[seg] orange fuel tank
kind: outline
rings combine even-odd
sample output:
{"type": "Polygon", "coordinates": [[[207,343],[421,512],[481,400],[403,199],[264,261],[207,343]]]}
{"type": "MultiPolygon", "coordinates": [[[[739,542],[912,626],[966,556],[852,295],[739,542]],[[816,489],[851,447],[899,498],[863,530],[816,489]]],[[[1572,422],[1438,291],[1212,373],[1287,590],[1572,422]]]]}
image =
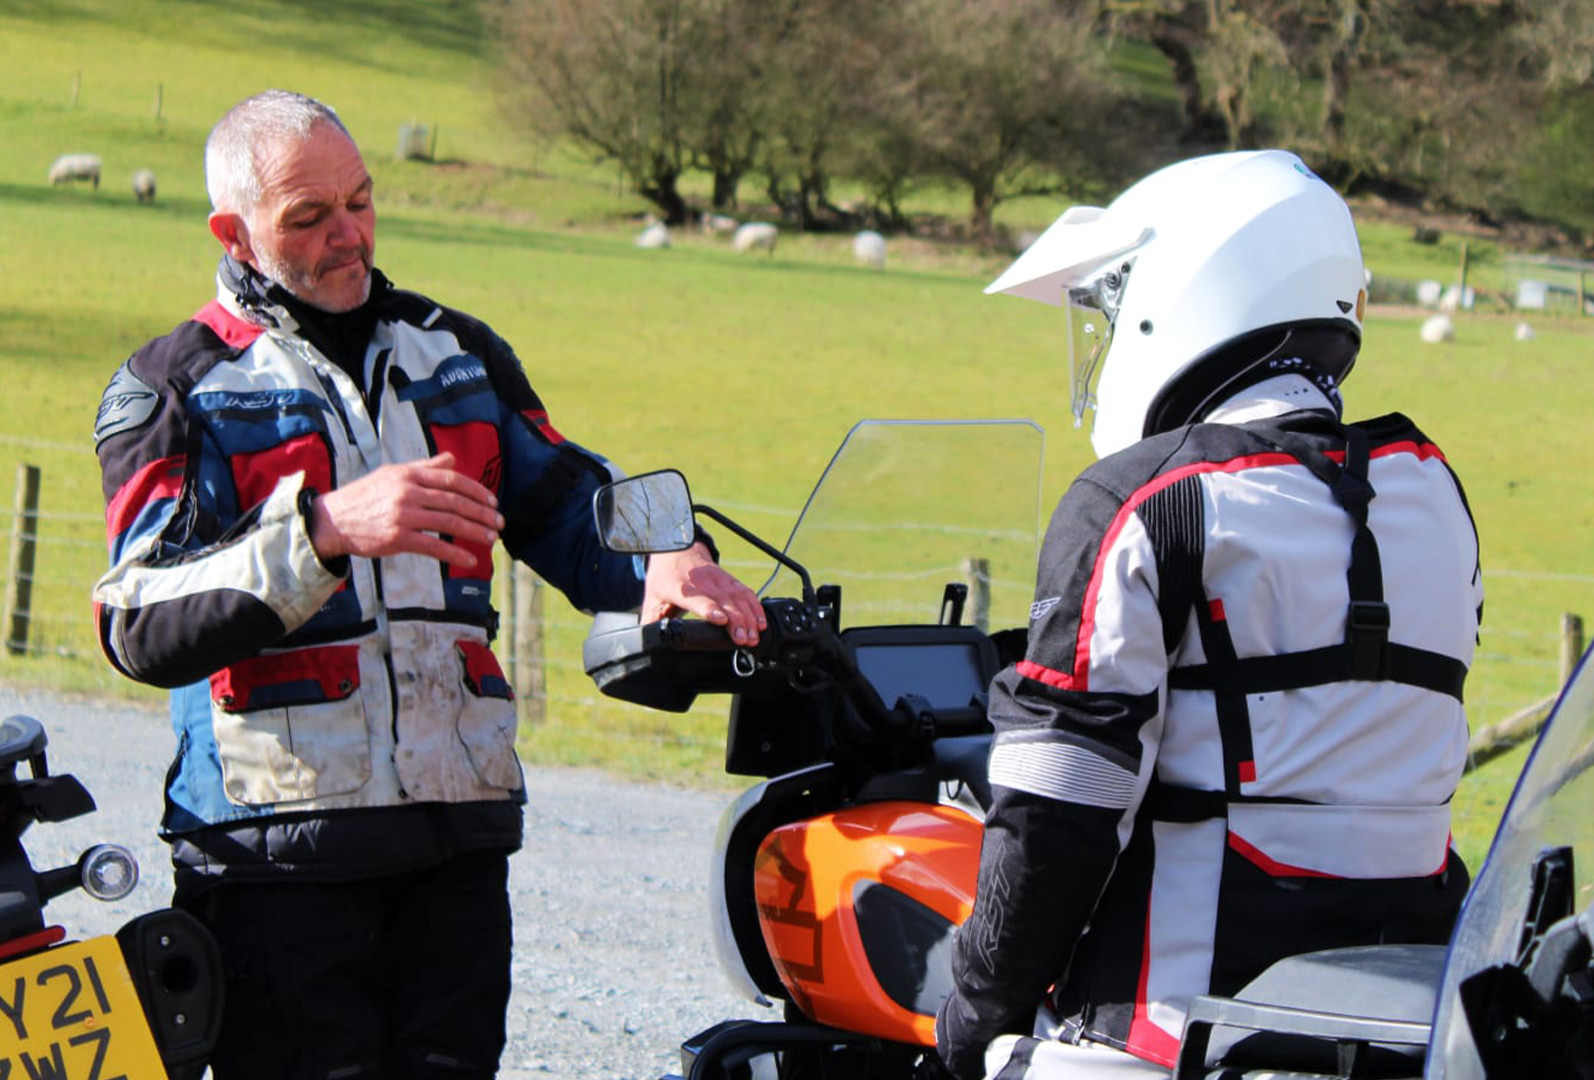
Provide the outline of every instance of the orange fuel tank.
{"type": "Polygon", "coordinates": [[[775,968],[795,1004],[814,1021],[907,1043],[933,1046],[934,1011],[950,987],[950,949],[953,932],[970,914],[976,885],[982,827],[977,819],[955,806],[891,800],[849,808],[778,828],[761,842],[755,865],[754,889],[762,935],[775,968]]]}

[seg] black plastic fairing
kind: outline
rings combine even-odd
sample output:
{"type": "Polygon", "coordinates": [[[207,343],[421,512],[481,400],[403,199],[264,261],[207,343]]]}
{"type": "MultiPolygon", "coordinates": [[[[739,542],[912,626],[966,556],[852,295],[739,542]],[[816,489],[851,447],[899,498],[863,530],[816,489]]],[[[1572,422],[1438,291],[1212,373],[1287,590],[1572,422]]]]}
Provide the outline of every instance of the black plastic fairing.
{"type": "Polygon", "coordinates": [[[921,1015],[933,1016],[951,989],[951,954],[955,925],[920,901],[886,884],[865,880],[854,888],[853,903],[861,940],[873,974],[883,990],[898,1006],[921,1015]]]}

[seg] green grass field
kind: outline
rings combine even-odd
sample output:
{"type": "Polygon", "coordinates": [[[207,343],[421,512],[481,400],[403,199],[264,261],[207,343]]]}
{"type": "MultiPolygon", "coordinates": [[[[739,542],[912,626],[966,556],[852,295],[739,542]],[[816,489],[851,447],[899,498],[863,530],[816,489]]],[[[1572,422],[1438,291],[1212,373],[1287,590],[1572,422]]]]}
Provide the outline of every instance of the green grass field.
{"type": "MultiPolygon", "coordinates": [[[[157,696],[119,681],[96,654],[87,595],[104,562],[101,495],[89,437],[100,392],[116,365],[148,337],[164,332],[208,300],[217,247],[206,230],[201,147],[210,124],[236,99],[271,84],[301,89],[334,103],[365,147],[379,199],[378,261],[393,279],[484,317],[517,347],[558,428],[635,472],[672,464],[686,471],[697,495],[779,542],[842,434],[860,417],[1027,417],[1046,427],[1046,511],[1091,453],[1067,419],[1060,316],[1049,308],[981,294],[1006,257],[897,242],[884,274],[853,266],[846,237],[784,236],[774,257],[733,255],[725,241],[684,235],[666,252],[632,245],[643,203],[618,189],[613,172],[560,148],[527,144],[502,128],[492,108],[488,65],[475,56],[466,5],[397,0],[357,5],[264,0],[245,9],[199,0],[0,4],[0,326],[0,500],[22,461],[43,469],[42,539],[30,656],[0,656],[0,679],[94,693],[157,696]],[[101,189],[49,187],[45,172],[60,152],[99,152],[106,169],[101,189]],[[401,123],[434,125],[439,162],[392,161],[401,123]],[[158,201],[136,205],[128,178],[143,166],[159,174],[158,201]]],[[[1414,315],[1375,312],[1347,398],[1352,416],[1406,410],[1446,449],[1469,489],[1489,574],[1485,632],[1468,692],[1474,725],[1492,723],[1556,689],[1561,613],[1594,614],[1594,565],[1582,417],[1594,386],[1589,327],[1578,319],[1537,320],[1535,340],[1515,342],[1509,315],[1462,315],[1454,344],[1420,345],[1414,315]]],[[[549,598],[549,719],[523,741],[531,760],[586,763],[679,781],[716,783],[724,702],[672,717],[599,701],[576,661],[586,620],[549,598]]],[[[1363,240],[1375,275],[1454,280],[1460,241],[1413,245],[1407,227],[1366,225],[1363,240]]],[[[1469,855],[1479,858],[1520,755],[1469,776],[1458,799],[1459,833],[1469,855]]],[[[1001,211],[1013,226],[1042,227],[1064,204],[1030,199],[1001,211]]],[[[726,559],[750,580],[763,580],[768,562],[727,537],[726,559]]],[[[1475,281],[1498,271],[1500,253],[1471,244],[1475,281]]],[[[939,193],[934,207],[958,212],[956,193],[939,193]]]]}

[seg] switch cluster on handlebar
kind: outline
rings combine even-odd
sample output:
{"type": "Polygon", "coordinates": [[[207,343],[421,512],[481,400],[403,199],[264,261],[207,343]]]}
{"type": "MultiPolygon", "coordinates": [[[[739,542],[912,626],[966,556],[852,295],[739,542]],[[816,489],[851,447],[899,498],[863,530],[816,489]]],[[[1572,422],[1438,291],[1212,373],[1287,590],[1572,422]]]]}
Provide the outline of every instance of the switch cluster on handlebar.
{"type": "Polygon", "coordinates": [[[769,627],[780,637],[789,642],[803,642],[813,640],[817,630],[816,621],[808,608],[799,601],[791,598],[778,598],[763,601],[769,627]]]}

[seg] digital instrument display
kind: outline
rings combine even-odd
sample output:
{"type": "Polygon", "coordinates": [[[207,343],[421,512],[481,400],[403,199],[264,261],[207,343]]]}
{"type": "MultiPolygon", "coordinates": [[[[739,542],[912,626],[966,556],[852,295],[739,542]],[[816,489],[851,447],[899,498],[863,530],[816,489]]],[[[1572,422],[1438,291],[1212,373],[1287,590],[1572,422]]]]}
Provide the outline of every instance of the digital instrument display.
{"type": "Polygon", "coordinates": [[[854,652],[859,669],[876,689],[886,707],[890,709],[903,694],[914,693],[926,699],[933,709],[963,708],[969,705],[976,694],[985,693],[988,684],[978,648],[970,641],[922,642],[909,643],[873,643],[856,645],[854,652]]]}

